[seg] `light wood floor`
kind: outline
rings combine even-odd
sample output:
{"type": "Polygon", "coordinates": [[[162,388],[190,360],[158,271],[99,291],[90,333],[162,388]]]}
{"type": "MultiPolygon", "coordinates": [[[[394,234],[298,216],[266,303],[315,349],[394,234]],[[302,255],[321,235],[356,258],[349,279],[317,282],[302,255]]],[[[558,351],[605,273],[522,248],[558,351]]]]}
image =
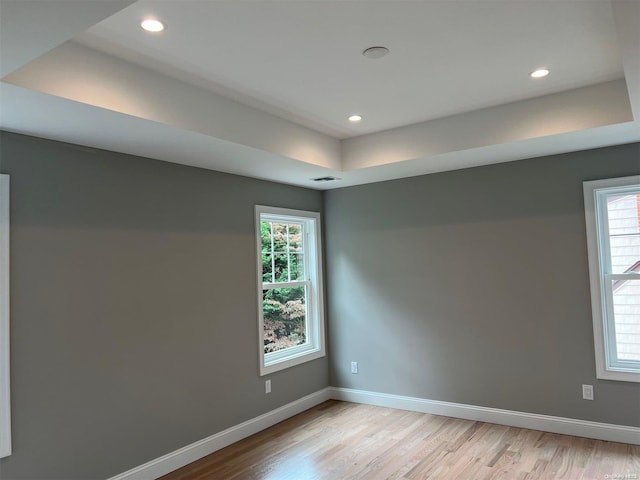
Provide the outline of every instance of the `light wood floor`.
{"type": "Polygon", "coordinates": [[[482,480],[497,479],[512,480],[555,479],[578,480],[640,480],[640,446],[594,440],[406,411],[334,401],[329,401],[165,476],[160,480],[274,480],[419,479],[482,480]]]}

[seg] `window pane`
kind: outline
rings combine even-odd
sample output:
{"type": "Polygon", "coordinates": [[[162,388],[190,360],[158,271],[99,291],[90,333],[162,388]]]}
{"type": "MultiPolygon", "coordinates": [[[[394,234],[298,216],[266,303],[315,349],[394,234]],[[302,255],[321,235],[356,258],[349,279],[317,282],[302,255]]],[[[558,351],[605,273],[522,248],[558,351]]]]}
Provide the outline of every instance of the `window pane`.
{"type": "Polygon", "coordinates": [[[274,254],[274,282],[288,282],[289,280],[288,271],[289,273],[288,260],[288,255],[284,254],[274,254]]]}
{"type": "Polygon", "coordinates": [[[273,242],[274,252],[278,252],[287,253],[287,223],[277,223],[273,222],[273,242]]]}
{"type": "Polygon", "coordinates": [[[302,252],[302,224],[289,224],[289,252],[302,252]]]}
{"type": "Polygon", "coordinates": [[[616,348],[618,360],[629,360],[640,361],[640,279],[631,279],[627,280],[616,280],[612,281],[616,348]]]}
{"type": "Polygon", "coordinates": [[[269,254],[262,253],[262,282],[273,282],[273,276],[272,259],[273,255],[269,254]]]}
{"type": "Polygon", "coordinates": [[[290,288],[274,288],[263,291],[263,328],[264,352],[267,353],[282,350],[306,343],[306,286],[290,288]]]}
{"type": "Polygon", "coordinates": [[[271,223],[262,221],[261,224],[261,239],[262,249],[261,247],[262,252],[269,252],[272,250],[271,245],[271,223]]]}
{"type": "Polygon", "coordinates": [[[303,250],[303,223],[275,222],[261,221],[261,241],[263,282],[274,283],[303,280],[305,276],[303,250]]]}
{"type": "Polygon", "coordinates": [[[612,195],[607,197],[607,207],[611,261],[611,273],[640,272],[640,194],[612,195]]]}
{"type": "Polygon", "coordinates": [[[305,279],[304,265],[303,256],[302,254],[296,254],[294,253],[289,255],[289,261],[291,276],[291,281],[301,280],[305,279]]]}

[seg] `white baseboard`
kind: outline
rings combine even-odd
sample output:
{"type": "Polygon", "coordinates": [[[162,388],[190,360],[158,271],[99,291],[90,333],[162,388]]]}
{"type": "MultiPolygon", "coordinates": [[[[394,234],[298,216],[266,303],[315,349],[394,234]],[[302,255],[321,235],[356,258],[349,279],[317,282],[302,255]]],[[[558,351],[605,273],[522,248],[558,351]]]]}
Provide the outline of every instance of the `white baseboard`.
{"type": "Polygon", "coordinates": [[[410,397],[351,389],[331,387],[331,399],[407,410],[517,427],[596,439],[640,445],[640,428],[636,427],[602,423],[574,419],[506,410],[410,397]]]}
{"type": "Polygon", "coordinates": [[[109,480],[153,480],[184,466],[225,447],[311,408],[331,398],[330,389],[325,388],[288,404],[201,440],[108,479],[109,480]]]}
{"type": "Polygon", "coordinates": [[[640,428],[528,413],[403,396],[344,388],[328,387],[255,418],[242,423],[108,479],[109,480],[153,480],[280,422],[330,399],[420,412],[550,432],[596,439],[640,445],[640,428]]]}

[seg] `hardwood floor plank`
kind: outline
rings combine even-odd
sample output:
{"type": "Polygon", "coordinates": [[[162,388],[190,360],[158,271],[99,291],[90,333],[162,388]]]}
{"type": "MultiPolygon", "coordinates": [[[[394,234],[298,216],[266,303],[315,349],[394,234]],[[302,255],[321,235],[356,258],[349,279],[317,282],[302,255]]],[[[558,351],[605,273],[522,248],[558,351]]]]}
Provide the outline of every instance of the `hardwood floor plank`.
{"type": "Polygon", "coordinates": [[[640,447],[453,418],[337,401],[328,401],[309,410],[199,460],[165,476],[161,480],[411,480],[427,479],[448,480],[603,480],[607,478],[625,478],[629,480],[640,480],[640,447]]]}

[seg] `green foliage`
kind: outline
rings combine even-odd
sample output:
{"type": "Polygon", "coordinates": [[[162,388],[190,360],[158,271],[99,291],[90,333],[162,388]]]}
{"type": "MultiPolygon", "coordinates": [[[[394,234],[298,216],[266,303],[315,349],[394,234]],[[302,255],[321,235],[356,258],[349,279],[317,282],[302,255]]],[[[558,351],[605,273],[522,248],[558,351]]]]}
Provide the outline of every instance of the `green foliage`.
{"type": "Polygon", "coordinates": [[[306,296],[305,287],[295,287],[293,288],[276,288],[265,290],[263,294],[263,311],[264,327],[263,336],[265,353],[280,350],[305,343],[306,339],[306,296]]]}
{"type": "Polygon", "coordinates": [[[261,222],[261,238],[262,250],[261,254],[263,282],[276,283],[300,280],[304,279],[304,262],[302,250],[302,225],[293,223],[286,224],[282,223],[261,222]]]}

